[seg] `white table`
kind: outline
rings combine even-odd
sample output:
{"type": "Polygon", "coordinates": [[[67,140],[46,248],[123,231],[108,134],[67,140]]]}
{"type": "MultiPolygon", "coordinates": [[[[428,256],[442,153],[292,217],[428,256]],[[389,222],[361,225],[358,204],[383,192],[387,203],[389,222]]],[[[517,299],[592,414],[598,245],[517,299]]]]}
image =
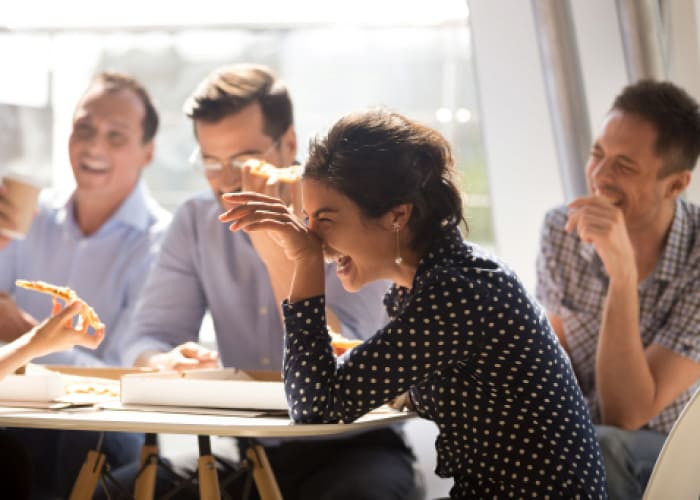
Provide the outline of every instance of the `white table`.
{"type": "MultiPolygon", "coordinates": [[[[0,407],[0,426],[65,430],[103,431],[184,434],[200,435],[199,483],[201,499],[220,499],[215,462],[208,445],[208,436],[215,435],[254,438],[289,438],[331,436],[375,429],[408,419],[415,414],[400,412],[379,411],[369,414],[350,424],[293,424],[288,417],[250,417],[181,413],[162,411],[110,410],[91,408],[60,411],[34,408],[0,407]]],[[[281,500],[281,495],[263,448],[256,444],[248,450],[246,457],[251,465],[254,479],[262,500],[281,500]]],[[[97,451],[90,451],[71,494],[71,500],[90,499],[104,466],[105,457],[97,451]]],[[[147,440],[141,455],[141,462],[147,466],[137,480],[135,494],[136,499],[152,498],[155,485],[156,463],[152,458],[158,455],[157,445],[147,440]]]]}

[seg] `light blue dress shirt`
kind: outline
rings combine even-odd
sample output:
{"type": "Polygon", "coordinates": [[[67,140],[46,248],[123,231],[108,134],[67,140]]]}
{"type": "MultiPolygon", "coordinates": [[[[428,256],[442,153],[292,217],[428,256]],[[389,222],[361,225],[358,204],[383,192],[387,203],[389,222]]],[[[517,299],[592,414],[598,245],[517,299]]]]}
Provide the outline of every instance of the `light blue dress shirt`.
{"type": "MultiPolygon", "coordinates": [[[[247,369],[281,370],[284,332],[279,310],[265,266],[258,256],[247,235],[243,232],[233,233],[217,217],[223,210],[210,193],[204,193],[190,199],[180,206],[168,231],[159,256],[152,270],[137,308],[134,327],[130,332],[123,359],[125,365],[131,365],[140,354],[150,350],[167,351],[187,341],[197,341],[202,318],[208,308],[213,320],[222,365],[247,369]]],[[[342,323],[344,336],[368,338],[388,320],[381,301],[389,283],[378,282],[366,286],[356,294],[344,290],[335,273],[335,264],[330,264],[326,270],[326,286],[327,302],[342,323]]]]}
{"type": "Polygon", "coordinates": [[[15,287],[15,279],[41,280],[57,285],[70,287],[95,310],[106,327],[104,342],[94,351],[80,347],[38,358],[37,362],[82,365],[118,365],[121,358],[120,353],[137,297],[143,286],[149,268],[154,260],[171,216],[150,197],[144,183],[140,182],[118,209],[94,234],[85,237],[75,220],[73,198],[61,199],[51,193],[41,196],[40,209],[25,239],[14,241],[0,252],[0,289],[13,295],[18,305],[40,322],[51,313],[51,298],[47,295],[15,287]]]}

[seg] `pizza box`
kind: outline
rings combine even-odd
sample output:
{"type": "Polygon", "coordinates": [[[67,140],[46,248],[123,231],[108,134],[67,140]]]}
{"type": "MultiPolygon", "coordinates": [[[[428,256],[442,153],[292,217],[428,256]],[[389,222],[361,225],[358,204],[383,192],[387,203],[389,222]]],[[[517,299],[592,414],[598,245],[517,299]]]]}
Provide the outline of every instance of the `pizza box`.
{"type": "Polygon", "coordinates": [[[8,375],[0,381],[0,402],[46,402],[53,401],[64,395],[64,383],[61,375],[54,372],[45,372],[47,373],[19,374],[8,375]]]}
{"type": "Polygon", "coordinates": [[[28,364],[16,373],[0,380],[0,404],[5,405],[17,402],[46,402],[67,401],[84,403],[95,402],[111,398],[118,398],[119,380],[122,375],[129,374],[153,372],[153,369],[100,367],[84,367],[57,365],[46,365],[28,364]]]}
{"type": "Polygon", "coordinates": [[[255,371],[245,371],[233,368],[205,370],[193,370],[181,372],[163,372],[148,374],[131,374],[121,377],[121,403],[126,404],[213,408],[250,409],[261,410],[287,410],[287,404],[283,386],[279,372],[255,371]]]}
{"type": "Polygon", "coordinates": [[[92,367],[63,365],[40,365],[44,368],[50,371],[73,376],[104,379],[120,380],[123,375],[132,374],[143,374],[156,372],[157,370],[153,368],[143,367],[116,367],[110,366],[92,367]]]}

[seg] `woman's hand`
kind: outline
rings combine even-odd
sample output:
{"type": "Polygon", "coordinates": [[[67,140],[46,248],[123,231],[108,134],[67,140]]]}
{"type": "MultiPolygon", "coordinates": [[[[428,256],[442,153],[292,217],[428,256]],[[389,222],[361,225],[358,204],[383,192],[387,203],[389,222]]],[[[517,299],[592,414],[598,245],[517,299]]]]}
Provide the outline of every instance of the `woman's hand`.
{"type": "Polygon", "coordinates": [[[82,308],[86,307],[82,301],[75,301],[61,310],[55,307],[52,316],[28,332],[30,345],[33,352],[33,357],[47,354],[53,352],[67,350],[77,345],[93,349],[99,346],[104,337],[104,329],[96,330],[93,334],[88,333],[88,324],[79,317],[76,327],[73,326],[74,317],[80,314],[82,308]]]}
{"type": "Polygon", "coordinates": [[[396,410],[401,411],[405,410],[410,411],[414,411],[414,408],[408,392],[405,392],[395,398],[387,403],[388,406],[396,410]]]}
{"type": "Polygon", "coordinates": [[[251,164],[246,162],[241,168],[241,192],[254,192],[264,194],[274,198],[278,198],[291,208],[292,212],[299,218],[303,218],[301,205],[302,195],[302,190],[301,177],[293,182],[283,182],[276,178],[271,178],[253,174],[251,164]]]}
{"type": "Polygon", "coordinates": [[[224,194],[222,198],[223,202],[232,208],[219,216],[219,220],[230,223],[230,231],[244,230],[249,231],[265,230],[283,250],[288,259],[294,262],[298,262],[307,259],[322,259],[322,253],[320,241],[281,199],[263,194],[250,192],[224,194]]]}

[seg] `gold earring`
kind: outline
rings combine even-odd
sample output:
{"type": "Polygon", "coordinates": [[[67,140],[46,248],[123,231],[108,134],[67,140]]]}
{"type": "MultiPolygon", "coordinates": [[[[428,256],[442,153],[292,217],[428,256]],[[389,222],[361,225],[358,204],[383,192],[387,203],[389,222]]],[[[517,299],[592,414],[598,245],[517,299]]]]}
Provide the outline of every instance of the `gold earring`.
{"type": "Polygon", "coordinates": [[[393,228],[395,235],[396,256],[394,259],[395,264],[400,265],[403,260],[400,253],[400,243],[399,232],[401,227],[398,222],[393,222],[393,228]]]}

